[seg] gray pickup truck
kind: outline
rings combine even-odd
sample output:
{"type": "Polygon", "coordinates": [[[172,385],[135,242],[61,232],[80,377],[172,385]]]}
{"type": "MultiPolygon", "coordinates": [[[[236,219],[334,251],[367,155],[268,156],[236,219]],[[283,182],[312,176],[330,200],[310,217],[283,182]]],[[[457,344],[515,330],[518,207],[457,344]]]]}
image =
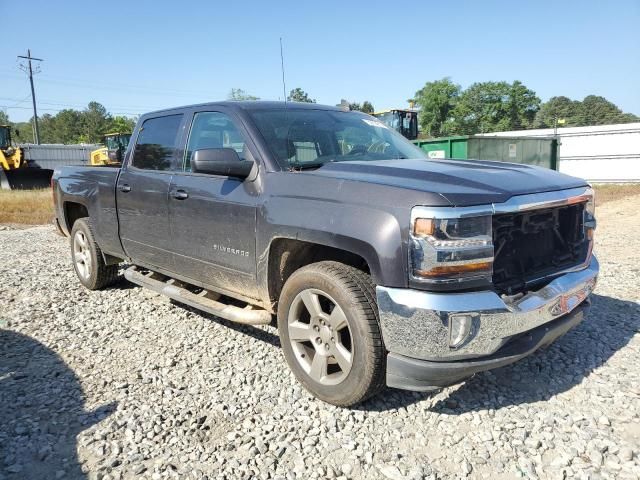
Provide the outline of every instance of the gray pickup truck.
{"type": "Polygon", "coordinates": [[[261,326],[276,319],[285,359],[298,380],[316,397],[338,406],[354,405],[387,386],[427,392],[462,381],[475,373],[513,363],[555,340],[584,319],[600,268],[592,252],[595,224],[593,191],[583,180],[538,167],[487,161],[429,160],[422,151],[370,115],[311,104],[264,102],[222,102],[183,107],[146,114],[140,118],[120,167],[65,167],[55,172],[52,183],[58,227],[70,238],[72,262],[81,283],[89,289],[103,288],[115,281],[124,261],[126,279],[178,301],[234,322],[261,326]]]}

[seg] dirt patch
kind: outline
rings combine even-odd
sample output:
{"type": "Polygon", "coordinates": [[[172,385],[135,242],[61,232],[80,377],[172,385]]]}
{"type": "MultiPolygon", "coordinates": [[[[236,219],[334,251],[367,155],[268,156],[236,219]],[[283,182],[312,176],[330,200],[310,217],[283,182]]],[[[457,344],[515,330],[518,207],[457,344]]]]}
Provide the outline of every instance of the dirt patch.
{"type": "Polygon", "coordinates": [[[592,185],[596,192],[596,205],[601,205],[613,201],[624,199],[628,197],[640,195],[640,183],[635,183],[633,184],[598,184],[592,185]]]}
{"type": "Polygon", "coordinates": [[[21,225],[33,225],[48,224],[52,222],[54,214],[51,190],[47,189],[40,189],[36,190],[0,190],[0,224],[21,225]]]}

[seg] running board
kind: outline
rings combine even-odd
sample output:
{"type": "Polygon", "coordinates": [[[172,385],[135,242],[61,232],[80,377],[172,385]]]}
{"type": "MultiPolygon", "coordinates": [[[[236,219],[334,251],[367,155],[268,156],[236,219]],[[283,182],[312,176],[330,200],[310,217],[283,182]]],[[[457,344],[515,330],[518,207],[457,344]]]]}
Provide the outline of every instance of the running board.
{"type": "Polygon", "coordinates": [[[179,302],[233,322],[251,325],[266,325],[271,323],[272,318],[270,313],[263,309],[255,308],[250,305],[244,308],[226,304],[217,301],[222,295],[203,289],[198,294],[186,289],[190,285],[151,271],[143,273],[137,267],[133,266],[124,271],[125,278],[131,282],[159,293],[179,302]]]}

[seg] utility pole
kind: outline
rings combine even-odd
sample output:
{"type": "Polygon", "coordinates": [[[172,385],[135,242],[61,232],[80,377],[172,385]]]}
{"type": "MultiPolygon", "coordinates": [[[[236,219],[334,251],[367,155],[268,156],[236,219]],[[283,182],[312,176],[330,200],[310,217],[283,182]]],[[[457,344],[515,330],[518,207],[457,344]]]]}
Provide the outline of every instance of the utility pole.
{"type": "MultiPolygon", "coordinates": [[[[29,63],[26,65],[20,65],[21,69],[28,73],[30,82],[31,92],[33,107],[33,117],[34,121],[33,126],[33,131],[35,143],[39,145],[40,143],[37,112],[35,93],[34,87],[32,61],[36,61],[40,62],[44,60],[42,59],[31,57],[30,49],[29,48],[27,56],[18,56],[18,58],[26,59],[29,63]]],[[[39,73],[38,69],[35,73],[39,73]]]]}

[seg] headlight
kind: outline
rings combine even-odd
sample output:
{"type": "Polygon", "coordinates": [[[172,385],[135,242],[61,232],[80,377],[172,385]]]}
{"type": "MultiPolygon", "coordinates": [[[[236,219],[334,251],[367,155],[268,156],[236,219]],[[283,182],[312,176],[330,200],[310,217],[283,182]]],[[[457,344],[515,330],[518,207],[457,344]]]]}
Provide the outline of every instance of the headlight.
{"type": "Polygon", "coordinates": [[[410,239],[410,271],[413,280],[431,283],[456,283],[473,280],[491,280],[494,250],[492,240],[492,215],[446,219],[424,218],[416,218],[411,226],[410,239]]]}
{"type": "Polygon", "coordinates": [[[595,213],[596,206],[595,199],[595,192],[592,188],[588,191],[589,199],[586,204],[585,211],[585,215],[584,224],[587,231],[591,231],[590,235],[590,239],[596,226],[595,213]]]}

